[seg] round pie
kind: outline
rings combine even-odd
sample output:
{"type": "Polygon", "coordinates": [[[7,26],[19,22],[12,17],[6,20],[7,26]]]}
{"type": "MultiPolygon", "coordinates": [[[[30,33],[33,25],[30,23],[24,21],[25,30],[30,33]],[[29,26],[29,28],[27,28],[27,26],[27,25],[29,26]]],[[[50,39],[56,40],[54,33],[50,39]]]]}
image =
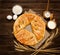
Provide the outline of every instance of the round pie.
{"type": "Polygon", "coordinates": [[[37,14],[29,13],[25,13],[21,15],[20,15],[15,22],[13,28],[13,32],[15,37],[20,43],[31,46],[36,44],[41,41],[44,37],[45,31],[45,27],[46,27],[45,23],[42,18],[43,17],[38,16],[37,14]],[[29,30],[23,29],[28,25],[31,24],[32,32],[28,31],[29,30]]]}

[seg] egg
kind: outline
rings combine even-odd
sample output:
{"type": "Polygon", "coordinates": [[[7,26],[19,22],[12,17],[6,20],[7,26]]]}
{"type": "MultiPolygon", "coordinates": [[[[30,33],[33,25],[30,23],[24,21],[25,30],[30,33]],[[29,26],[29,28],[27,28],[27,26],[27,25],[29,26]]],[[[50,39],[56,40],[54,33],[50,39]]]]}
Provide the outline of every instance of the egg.
{"type": "Polygon", "coordinates": [[[13,5],[12,12],[16,15],[17,15],[21,14],[23,10],[21,6],[19,5],[15,5],[14,7],[13,5]]]}
{"type": "Polygon", "coordinates": [[[47,25],[49,29],[55,29],[56,27],[56,22],[52,21],[49,21],[47,25]]]}
{"type": "Polygon", "coordinates": [[[8,20],[11,20],[12,18],[11,14],[10,16],[9,14],[7,17],[8,20]]]}
{"type": "Polygon", "coordinates": [[[44,11],[44,17],[46,18],[50,18],[50,12],[48,11],[44,11]]]}
{"type": "Polygon", "coordinates": [[[17,15],[13,15],[13,20],[16,20],[17,19],[17,15]]]}

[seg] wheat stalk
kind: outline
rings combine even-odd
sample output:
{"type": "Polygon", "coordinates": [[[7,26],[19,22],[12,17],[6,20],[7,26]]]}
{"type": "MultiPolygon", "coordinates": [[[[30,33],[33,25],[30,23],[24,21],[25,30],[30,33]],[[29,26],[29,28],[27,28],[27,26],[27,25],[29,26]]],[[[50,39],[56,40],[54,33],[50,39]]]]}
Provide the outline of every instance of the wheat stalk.
{"type": "Polygon", "coordinates": [[[14,40],[15,45],[16,43],[15,47],[18,48],[26,50],[27,50],[29,49],[25,47],[19,43],[18,43],[14,40]]]}

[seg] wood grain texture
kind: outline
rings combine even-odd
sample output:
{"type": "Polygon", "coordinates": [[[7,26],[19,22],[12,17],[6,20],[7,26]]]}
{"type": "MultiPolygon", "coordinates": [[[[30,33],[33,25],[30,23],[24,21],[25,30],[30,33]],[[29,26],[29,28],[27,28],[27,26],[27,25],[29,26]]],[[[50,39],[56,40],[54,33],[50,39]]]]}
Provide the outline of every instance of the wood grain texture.
{"type": "MultiPolygon", "coordinates": [[[[0,55],[6,55],[4,54],[9,55],[29,55],[33,52],[26,52],[22,53],[24,52],[19,52],[14,50],[14,42],[13,41],[14,37],[12,33],[12,29],[14,21],[13,20],[9,21],[6,19],[6,16],[10,14],[11,15],[13,15],[12,11],[12,7],[17,4],[22,6],[24,10],[23,12],[27,10],[31,9],[42,15],[44,10],[46,9],[47,1],[48,0],[0,0],[0,55]]],[[[58,29],[59,27],[59,32],[58,37],[56,37],[53,41],[55,42],[50,46],[48,47],[50,48],[57,47],[55,48],[60,47],[60,0],[50,0],[50,2],[49,11],[53,12],[54,16],[54,19],[55,17],[57,24],[58,29]]],[[[39,53],[37,54],[40,55],[49,55],[48,53],[41,53],[43,54],[39,53]]],[[[60,55],[60,54],[54,54],[56,55],[60,55]]],[[[50,55],[53,54],[51,53],[50,53],[50,55]]]]}

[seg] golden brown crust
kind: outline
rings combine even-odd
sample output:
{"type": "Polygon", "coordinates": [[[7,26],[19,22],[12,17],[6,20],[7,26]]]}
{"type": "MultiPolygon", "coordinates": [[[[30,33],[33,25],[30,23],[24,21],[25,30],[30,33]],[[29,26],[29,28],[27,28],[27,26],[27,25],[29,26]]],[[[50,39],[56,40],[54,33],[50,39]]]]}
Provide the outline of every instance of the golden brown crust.
{"type": "Polygon", "coordinates": [[[33,45],[37,43],[37,41],[34,34],[24,29],[23,29],[19,31],[16,35],[17,40],[23,44],[23,43],[27,45],[33,45]]]}
{"type": "Polygon", "coordinates": [[[25,27],[34,19],[35,15],[36,14],[26,13],[24,14],[23,14],[20,16],[18,18],[15,22],[13,28],[14,35],[16,33],[25,27]]]}
{"type": "Polygon", "coordinates": [[[33,32],[36,36],[37,40],[40,41],[44,38],[45,28],[45,23],[41,18],[40,16],[36,16],[32,22],[31,23],[33,32]]]}
{"type": "Polygon", "coordinates": [[[14,24],[13,29],[14,34],[17,40],[21,43],[27,45],[31,45],[29,46],[34,45],[36,44],[44,38],[45,30],[45,23],[41,18],[41,17],[35,14],[29,13],[25,13],[23,14],[17,18],[17,19],[14,24]],[[31,23],[33,33],[26,30],[23,28],[30,24],[31,23]]]}

